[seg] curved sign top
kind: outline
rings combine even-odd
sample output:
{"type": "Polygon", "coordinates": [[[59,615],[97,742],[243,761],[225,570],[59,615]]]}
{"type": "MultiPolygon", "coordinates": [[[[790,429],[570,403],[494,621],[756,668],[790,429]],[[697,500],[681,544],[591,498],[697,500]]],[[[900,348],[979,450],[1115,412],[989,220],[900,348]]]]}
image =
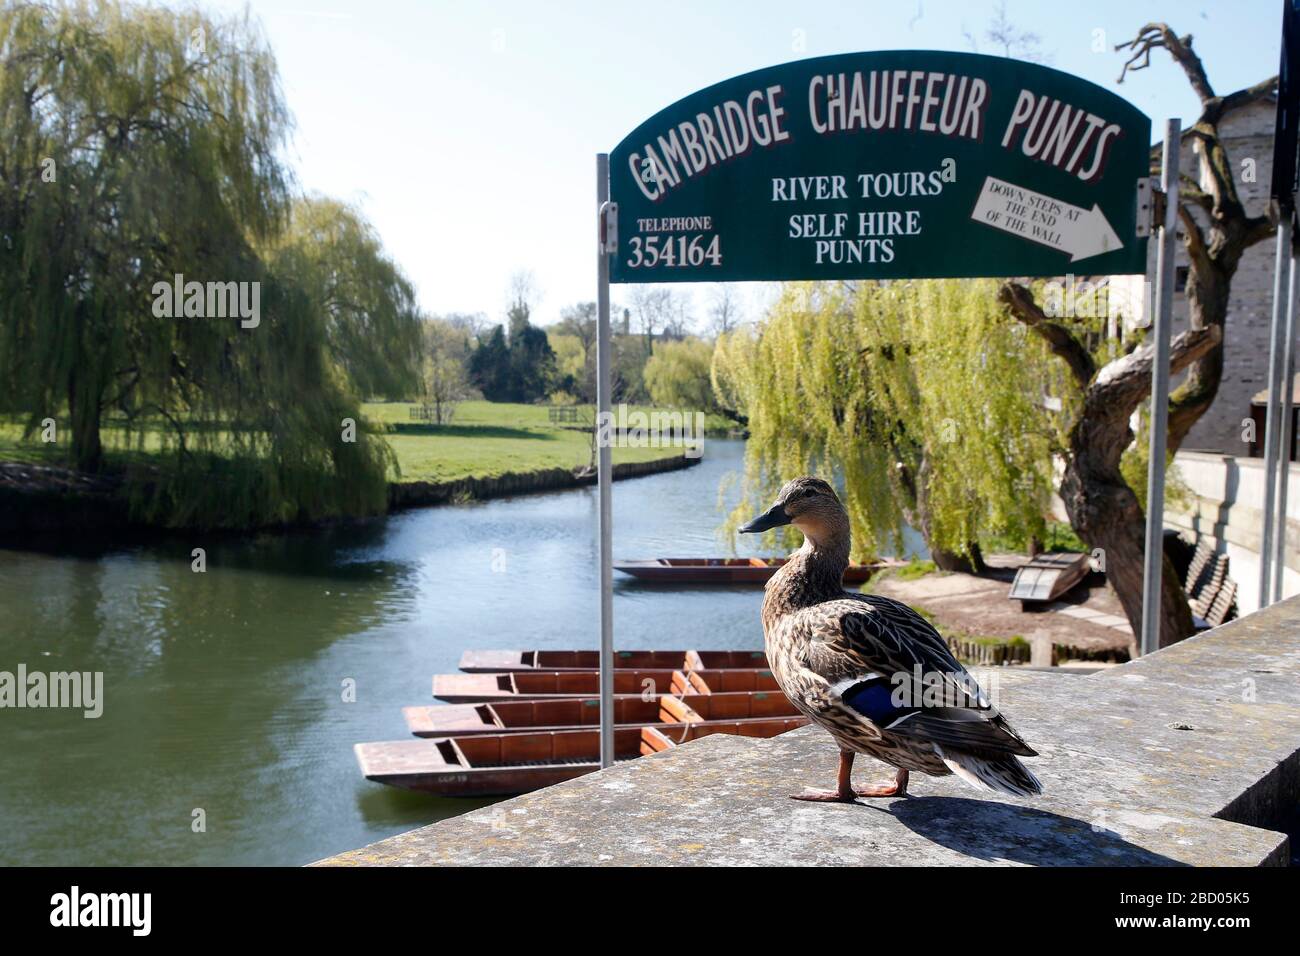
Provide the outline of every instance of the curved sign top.
{"type": "Polygon", "coordinates": [[[1060,71],[1006,58],[936,51],[884,51],[807,59],[734,77],[688,96],[645,121],[617,146],[610,157],[610,199],[618,204],[617,251],[610,265],[613,282],[711,281],[1133,274],[1146,272],[1146,240],[1136,237],[1136,181],[1149,175],[1150,120],[1130,103],[1101,87],[1060,71]]]}

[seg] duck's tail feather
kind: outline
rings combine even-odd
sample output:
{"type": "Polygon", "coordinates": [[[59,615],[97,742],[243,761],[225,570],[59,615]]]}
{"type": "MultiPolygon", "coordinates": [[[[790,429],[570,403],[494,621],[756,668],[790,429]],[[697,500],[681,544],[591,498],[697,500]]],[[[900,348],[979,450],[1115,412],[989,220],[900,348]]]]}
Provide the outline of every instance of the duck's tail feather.
{"type": "Polygon", "coordinates": [[[958,751],[946,752],[936,744],[935,749],[947,767],[959,777],[978,789],[986,789],[1018,796],[1030,796],[1042,793],[1042,785],[1033,773],[1017,758],[1009,755],[992,758],[981,757],[958,751]]]}

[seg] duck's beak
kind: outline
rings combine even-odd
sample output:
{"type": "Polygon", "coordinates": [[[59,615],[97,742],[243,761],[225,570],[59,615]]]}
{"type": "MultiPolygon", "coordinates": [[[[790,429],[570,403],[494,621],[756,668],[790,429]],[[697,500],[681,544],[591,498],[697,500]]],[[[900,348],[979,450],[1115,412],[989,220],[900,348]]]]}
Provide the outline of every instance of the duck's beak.
{"type": "Polygon", "coordinates": [[[757,517],[738,529],[740,533],[757,533],[764,532],[773,528],[790,524],[791,519],[785,511],[782,504],[778,503],[763,514],[757,517]]]}

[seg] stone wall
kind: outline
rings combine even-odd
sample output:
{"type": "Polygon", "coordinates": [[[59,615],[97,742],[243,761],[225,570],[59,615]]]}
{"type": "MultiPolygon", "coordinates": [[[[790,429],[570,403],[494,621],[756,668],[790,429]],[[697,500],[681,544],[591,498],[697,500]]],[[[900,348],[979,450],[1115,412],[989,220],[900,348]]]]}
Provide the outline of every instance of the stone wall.
{"type": "MultiPolygon", "coordinates": [[[[325,865],[816,865],[1241,866],[1286,865],[1291,853],[1284,825],[1300,798],[1300,601],[1293,598],[1145,657],[1089,676],[1012,667],[977,672],[976,677],[1039,756],[1025,759],[1045,788],[1038,798],[1016,798],[976,790],[956,778],[913,775],[906,798],[864,799],[854,804],[813,804],[789,799],[802,788],[834,785],[838,750],[824,730],[810,726],[766,740],[714,735],[410,832],[322,861],[325,865]]],[[[853,772],[859,785],[891,778],[888,767],[860,757],[853,772]]]]}
{"type": "MultiPolygon", "coordinates": [[[[1189,537],[1208,536],[1217,553],[1226,553],[1229,558],[1229,577],[1238,584],[1237,601],[1241,614],[1259,608],[1258,577],[1264,483],[1263,459],[1180,451],[1175,459],[1178,479],[1190,492],[1187,502],[1166,502],[1165,526],[1185,532],[1189,537]]],[[[1288,545],[1284,552],[1283,594],[1287,597],[1300,594],[1300,463],[1290,468],[1287,505],[1288,545]]]]}

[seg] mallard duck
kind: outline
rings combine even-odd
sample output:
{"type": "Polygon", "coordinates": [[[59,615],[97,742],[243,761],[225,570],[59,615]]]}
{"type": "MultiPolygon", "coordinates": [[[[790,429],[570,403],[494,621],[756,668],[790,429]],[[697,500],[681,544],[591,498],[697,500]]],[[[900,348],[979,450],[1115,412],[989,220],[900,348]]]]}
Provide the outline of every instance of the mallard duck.
{"type": "Polygon", "coordinates": [[[1009,725],[929,623],[909,606],[883,597],[843,591],[841,579],[851,553],[848,515],[830,484],[816,477],[801,477],[786,483],[769,510],[738,530],[753,534],[791,523],[805,535],[804,544],[767,583],[762,612],[767,657],[778,684],[797,709],[830,733],[840,750],[837,786],[832,790],[806,790],[793,797],[802,800],[851,802],[857,797],[905,796],[911,770],[935,776],[955,774],[974,786],[1015,795],[1039,794],[1042,784],[1016,757],[1037,755],[1009,725]],[[861,752],[898,769],[893,784],[855,789],[850,778],[854,757],[861,752]]]}

